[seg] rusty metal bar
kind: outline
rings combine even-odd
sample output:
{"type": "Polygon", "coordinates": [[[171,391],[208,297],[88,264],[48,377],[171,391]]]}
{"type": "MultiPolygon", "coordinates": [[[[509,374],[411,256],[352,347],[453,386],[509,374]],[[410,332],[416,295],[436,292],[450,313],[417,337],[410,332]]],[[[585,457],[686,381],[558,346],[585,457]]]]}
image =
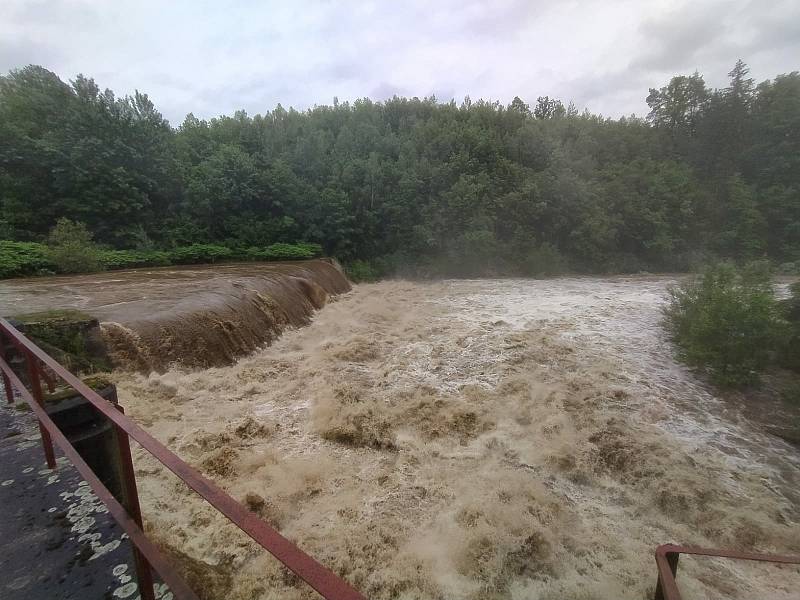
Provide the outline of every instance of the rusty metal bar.
{"type": "Polygon", "coordinates": [[[175,596],[182,600],[198,600],[197,596],[176,573],[157,547],[148,539],[142,529],[99,479],[52,420],[43,407],[39,405],[28,391],[8,364],[0,357],[0,368],[10,380],[15,389],[30,406],[41,426],[45,428],[90,486],[101,501],[108,507],[109,511],[149,563],[156,569],[175,596]]]}
{"type": "MultiPolygon", "coordinates": [[[[14,404],[14,399],[13,390],[10,381],[3,370],[2,375],[4,388],[8,404],[14,404]]],[[[6,360],[8,360],[8,354],[6,348],[6,340],[1,329],[0,331],[0,356],[6,360]]]]}
{"type": "Polygon", "coordinates": [[[45,369],[40,369],[40,374],[42,378],[45,382],[47,384],[48,392],[52,394],[55,390],[55,383],[54,378],[49,375],[45,369]]]}
{"type": "Polygon", "coordinates": [[[676,582],[676,577],[679,555],[684,554],[702,556],[774,563],[800,565],[800,556],[777,555],[749,553],[729,550],[709,549],[693,546],[684,546],[672,544],[659,545],[654,553],[658,571],[658,578],[655,592],[654,600],[683,600],[676,582]]]}
{"type": "MultiPolygon", "coordinates": [[[[24,352],[32,395],[35,402],[42,408],[44,404],[43,395],[41,386],[40,371],[37,359],[30,352],[24,352]]],[[[39,428],[46,460],[47,464],[50,469],[55,469],[56,464],[52,441],[49,433],[39,420],[39,428]]]]}
{"type": "MultiPolygon", "coordinates": [[[[124,499],[124,505],[128,513],[140,529],[144,529],[137,487],[130,448],[130,442],[128,436],[122,429],[115,425],[115,434],[120,458],[121,476],[124,499]]],[[[134,560],[137,573],[137,578],[140,583],[141,596],[142,600],[155,600],[151,568],[145,556],[134,546],[134,560]]],[[[117,403],[116,390],[113,391],[113,403],[117,409],[124,414],[124,409],[117,403]]]]}
{"type": "Polygon", "coordinates": [[[681,600],[675,577],[677,572],[679,553],[675,552],[659,552],[659,550],[665,546],[660,546],[656,551],[656,561],[659,573],[655,591],[654,600],[666,600],[672,598],[675,600],[681,600]],[[665,575],[669,572],[669,576],[665,575]]]}
{"type": "Polygon", "coordinates": [[[7,320],[0,318],[0,328],[13,338],[16,344],[23,347],[47,365],[56,375],[90,402],[104,415],[125,432],[184,482],[301,579],[327,600],[366,600],[363,596],[345,581],[303,551],[209,480],[201,475],[147,432],[117,410],[113,406],[34,344],[12,326],[7,320]]]}
{"type": "Polygon", "coordinates": [[[6,375],[4,371],[2,375],[3,383],[7,399],[7,404],[13,404],[14,402],[13,390],[12,390],[10,381],[7,375],[6,375]]]}

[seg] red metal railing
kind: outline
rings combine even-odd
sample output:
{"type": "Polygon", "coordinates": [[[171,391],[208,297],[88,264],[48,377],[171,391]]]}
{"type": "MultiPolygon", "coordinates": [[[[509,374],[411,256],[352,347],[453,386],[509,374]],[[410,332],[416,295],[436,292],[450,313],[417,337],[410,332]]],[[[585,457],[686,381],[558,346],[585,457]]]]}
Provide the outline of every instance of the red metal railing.
{"type": "MultiPolygon", "coordinates": [[[[52,373],[89,402],[114,425],[122,442],[127,446],[129,436],[190,487],[301,579],[327,600],[365,600],[363,596],[346,582],[306,553],[195,470],[29,340],[6,320],[0,317],[0,343],[4,348],[6,339],[14,344],[26,361],[31,389],[30,393],[6,361],[4,356],[0,356],[0,366],[9,403],[13,402],[14,388],[30,406],[38,420],[48,466],[53,468],[55,464],[52,440],[60,447],[93,489],[100,500],[108,506],[110,512],[130,537],[142,562],[146,565],[147,577],[150,565],[156,570],[179,599],[196,600],[196,596],[181,578],[176,575],[163,555],[144,534],[137,501],[133,511],[126,510],[96,476],[44,410],[40,379],[42,375],[41,365],[45,365],[52,373]]],[[[140,592],[145,599],[152,594],[152,584],[147,580],[140,580],[140,592]]],[[[126,477],[133,477],[132,469],[126,477]]]]}
{"type": "Polygon", "coordinates": [[[764,562],[800,565],[800,557],[792,556],[758,554],[712,549],[705,549],[700,547],[667,544],[659,546],[656,550],[655,556],[658,572],[658,578],[655,592],[654,600],[683,600],[676,582],[676,577],[679,555],[683,554],[764,562]]]}

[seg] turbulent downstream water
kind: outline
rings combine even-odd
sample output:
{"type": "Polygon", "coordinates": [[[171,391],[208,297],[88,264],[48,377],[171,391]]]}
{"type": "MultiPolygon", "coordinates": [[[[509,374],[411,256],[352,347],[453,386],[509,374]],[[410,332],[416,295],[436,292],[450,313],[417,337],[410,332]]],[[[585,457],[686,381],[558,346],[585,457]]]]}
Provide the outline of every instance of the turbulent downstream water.
{"type": "MultiPolygon", "coordinates": [[[[653,550],[658,543],[670,542],[800,554],[800,450],[767,433],[738,405],[715,397],[695,375],[677,363],[659,325],[668,276],[537,280],[465,280],[424,283],[391,281],[355,287],[318,311],[307,326],[269,335],[272,345],[227,366],[192,370],[174,367],[159,373],[115,373],[125,411],[162,441],[371,598],[636,599],[651,598],[655,580],[653,550]]],[[[141,451],[134,454],[148,532],[176,556],[190,581],[207,599],[310,598],[315,595],[141,451]]],[[[678,579],[686,598],[797,598],[800,580],[797,569],[710,559],[682,558],[678,579]]],[[[190,276],[189,288],[127,283],[138,309],[108,308],[117,322],[136,323],[149,312],[171,315],[166,323],[188,323],[175,305],[196,309],[209,304],[183,293],[209,285],[208,299],[224,297],[232,315],[254,295],[229,294],[234,282],[246,276],[250,290],[277,289],[243,267],[213,275],[216,268],[190,276]]],[[[39,296],[50,308],[54,287],[39,296]]],[[[102,284],[83,306],[92,310],[102,284]]],[[[302,309],[306,324],[313,308],[302,309]]]]}
{"type": "MultiPolygon", "coordinates": [[[[271,346],[226,368],[119,376],[120,396],[129,413],[162,440],[371,598],[464,598],[641,599],[652,593],[655,573],[652,551],[658,543],[673,542],[787,553],[800,553],[800,451],[752,424],[737,407],[714,397],[693,374],[675,362],[658,323],[668,277],[542,280],[466,280],[431,283],[388,282],[360,286],[318,312],[310,326],[288,332],[271,346]]],[[[174,551],[209,598],[311,598],[313,594],[145,456],[137,454],[138,473],[149,531],[174,551]]],[[[678,577],[687,598],[797,598],[800,575],[793,569],[719,560],[685,558],[678,577]]]]}

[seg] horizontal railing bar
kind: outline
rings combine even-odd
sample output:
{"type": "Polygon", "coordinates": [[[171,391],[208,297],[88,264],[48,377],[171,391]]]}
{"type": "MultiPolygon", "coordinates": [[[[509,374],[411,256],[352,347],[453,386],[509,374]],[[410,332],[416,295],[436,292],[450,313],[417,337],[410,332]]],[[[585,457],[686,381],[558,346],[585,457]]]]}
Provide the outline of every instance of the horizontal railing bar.
{"type": "Polygon", "coordinates": [[[31,408],[42,425],[91,487],[97,496],[108,508],[110,513],[145,557],[149,563],[159,574],[177,598],[188,600],[199,600],[196,595],[176,573],[157,547],[153,544],[127,511],[99,479],[52,420],[43,407],[39,406],[8,364],[0,356],[0,368],[8,378],[11,384],[31,408]]]}
{"type": "Polygon", "coordinates": [[[738,560],[765,562],[780,564],[787,564],[800,565],[800,556],[749,553],[731,550],[711,549],[693,546],[684,546],[672,544],[665,544],[657,547],[655,552],[658,574],[658,585],[655,596],[656,600],[682,600],[682,596],[677,585],[676,574],[678,562],[678,558],[681,554],[738,560]]]}
{"type": "Polygon", "coordinates": [[[147,432],[123,414],[112,407],[112,405],[29,340],[5,319],[0,318],[0,327],[46,365],[57,375],[96,407],[99,411],[116,424],[170,470],[238,527],[327,600],[365,600],[363,596],[340,577],[318,562],[210,481],[201,475],[147,432]]]}
{"type": "Polygon", "coordinates": [[[749,553],[730,550],[710,549],[692,546],[685,546],[670,544],[666,544],[659,547],[656,551],[664,555],[674,553],[703,556],[724,558],[785,564],[795,564],[800,565],[800,556],[749,553]]]}

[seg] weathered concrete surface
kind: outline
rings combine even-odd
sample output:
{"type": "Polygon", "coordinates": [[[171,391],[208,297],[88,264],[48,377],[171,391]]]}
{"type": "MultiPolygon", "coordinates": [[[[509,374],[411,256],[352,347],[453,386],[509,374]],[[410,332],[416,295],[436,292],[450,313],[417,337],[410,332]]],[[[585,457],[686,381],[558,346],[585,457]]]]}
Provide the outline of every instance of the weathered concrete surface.
{"type": "Polygon", "coordinates": [[[0,534],[0,597],[4,600],[65,599],[109,599],[138,597],[130,543],[125,535],[77,471],[64,456],[59,457],[56,470],[49,470],[45,463],[37,427],[31,413],[5,404],[5,394],[0,411],[0,534]]]}

